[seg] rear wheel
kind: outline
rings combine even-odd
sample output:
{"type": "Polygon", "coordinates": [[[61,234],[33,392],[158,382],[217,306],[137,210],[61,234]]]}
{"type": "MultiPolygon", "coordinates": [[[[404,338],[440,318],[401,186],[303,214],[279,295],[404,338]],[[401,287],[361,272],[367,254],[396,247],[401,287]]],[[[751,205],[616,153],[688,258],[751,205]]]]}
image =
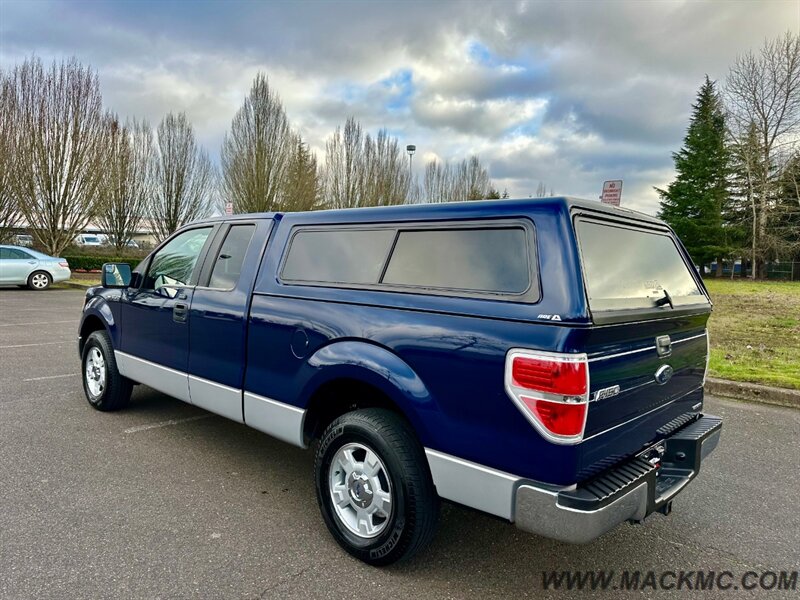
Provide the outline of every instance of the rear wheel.
{"type": "Polygon", "coordinates": [[[103,411],[113,411],[124,407],[129,403],[132,391],[132,382],[119,373],[109,335],[104,331],[95,331],[88,338],[85,344],[82,356],[82,374],[84,391],[87,399],[94,408],[103,411]]]}
{"type": "Polygon", "coordinates": [[[27,284],[30,289],[38,291],[46,289],[52,284],[52,278],[49,273],[42,271],[35,271],[28,278],[27,284]]]}
{"type": "Polygon", "coordinates": [[[369,564],[382,566],[413,556],[430,542],[435,533],[439,510],[439,500],[428,471],[424,451],[407,423],[395,413],[382,409],[364,409],[345,414],[334,421],[325,431],[316,452],[315,471],[317,498],[326,525],[337,542],[350,554],[369,564]]]}

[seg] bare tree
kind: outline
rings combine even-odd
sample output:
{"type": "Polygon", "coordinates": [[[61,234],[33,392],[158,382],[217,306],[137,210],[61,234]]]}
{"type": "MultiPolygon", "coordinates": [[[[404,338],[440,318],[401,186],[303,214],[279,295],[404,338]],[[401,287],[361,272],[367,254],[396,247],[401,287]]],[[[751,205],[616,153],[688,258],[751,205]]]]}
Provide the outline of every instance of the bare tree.
{"type": "Polygon", "coordinates": [[[101,96],[96,74],[73,59],[53,64],[46,70],[39,58],[31,58],[14,69],[11,79],[14,109],[11,141],[14,165],[9,179],[11,193],[16,196],[21,211],[47,253],[58,255],[87,224],[94,214],[103,178],[104,139],[105,135],[101,96]]]}
{"type": "Polygon", "coordinates": [[[140,230],[145,216],[147,204],[153,193],[152,170],[155,156],[152,130],[146,121],[131,120],[121,126],[116,115],[108,115],[107,123],[106,159],[104,169],[106,176],[103,187],[96,219],[103,231],[108,234],[111,242],[119,252],[133,239],[134,234],[140,230]]]}
{"type": "Polygon", "coordinates": [[[426,164],[425,169],[422,186],[422,200],[435,203],[442,202],[448,202],[453,200],[453,180],[454,178],[453,171],[449,164],[441,162],[437,160],[431,160],[426,164]]]}
{"type": "Polygon", "coordinates": [[[363,156],[364,160],[363,176],[360,193],[362,198],[362,205],[371,206],[385,206],[405,203],[409,195],[411,176],[407,161],[397,138],[391,137],[385,129],[381,129],[373,139],[369,134],[365,139],[363,156]]]}
{"type": "Polygon", "coordinates": [[[332,208],[347,208],[360,206],[359,190],[363,158],[363,135],[361,125],[351,116],[346,122],[343,130],[337,127],[333,135],[326,143],[326,153],[324,186],[326,199],[332,208]]]}
{"type": "Polygon", "coordinates": [[[474,155],[455,165],[434,160],[429,162],[426,166],[422,186],[423,200],[430,202],[445,202],[499,198],[499,194],[490,181],[487,169],[483,166],[478,157],[474,155]]]}
{"type": "Polygon", "coordinates": [[[223,192],[226,201],[233,202],[235,212],[266,212],[280,209],[281,196],[292,150],[293,138],[284,108],[278,96],[270,87],[266,75],[258,73],[243,105],[233,119],[230,132],[224,137],[221,154],[223,192]]]}
{"type": "Polygon", "coordinates": [[[309,149],[299,136],[293,136],[293,140],[282,194],[281,209],[288,211],[301,211],[314,210],[322,207],[321,196],[321,180],[316,157],[309,149]]]}
{"type": "Polygon", "coordinates": [[[170,113],[160,123],[157,130],[156,155],[153,168],[154,188],[148,202],[148,215],[154,235],[159,240],[163,240],[183,225],[194,220],[207,216],[211,209],[216,176],[213,166],[205,150],[197,143],[193,128],[183,113],[176,114],[170,113]]]}
{"type": "Polygon", "coordinates": [[[11,192],[12,150],[13,118],[15,111],[13,102],[15,98],[12,92],[12,83],[7,74],[0,70],[0,243],[8,240],[19,221],[20,214],[15,195],[11,192]]]}
{"type": "Polygon", "coordinates": [[[491,185],[487,169],[481,163],[478,157],[474,155],[460,163],[458,174],[459,187],[463,188],[462,194],[466,200],[477,200],[484,199],[488,197],[491,185]]]}
{"type": "Polygon", "coordinates": [[[752,156],[740,157],[740,161],[752,167],[746,177],[753,177],[746,186],[751,193],[752,223],[751,247],[754,277],[764,277],[765,263],[770,258],[775,245],[770,235],[769,224],[778,205],[775,188],[778,184],[775,167],[778,155],[796,139],[800,125],[800,35],[788,31],[783,37],[766,42],[758,53],[748,52],[738,57],[730,70],[726,84],[726,97],[732,124],[731,130],[738,152],[753,152],[752,156]],[[757,140],[757,144],[750,140],[753,135],[757,140]]]}
{"type": "Polygon", "coordinates": [[[800,258],[800,150],[794,148],[782,158],[778,182],[778,191],[773,220],[770,224],[769,229],[780,242],[781,258],[800,258]]]}
{"type": "Polygon", "coordinates": [[[343,129],[338,128],[326,144],[326,160],[324,174],[324,187],[326,199],[333,208],[345,208],[402,204],[408,201],[411,191],[411,177],[405,157],[397,139],[390,136],[385,129],[381,129],[374,138],[368,134],[364,135],[361,125],[351,116],[346,122],[343,129]]]}

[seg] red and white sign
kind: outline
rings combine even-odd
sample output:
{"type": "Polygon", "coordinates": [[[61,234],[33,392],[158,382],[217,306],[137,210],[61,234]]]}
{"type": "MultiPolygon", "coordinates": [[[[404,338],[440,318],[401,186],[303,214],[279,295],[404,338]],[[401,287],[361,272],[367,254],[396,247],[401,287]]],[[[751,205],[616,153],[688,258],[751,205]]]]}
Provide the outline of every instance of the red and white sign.
{"type": "Polygon", "coordinates": [[[622,180],[611,180],[604,182],[602,191],[601,200],[602,203],[620,207],[623,182],[622,180]]]}
{"type": "Polygon", "coordinates": [[[228,215],[233,215],[233,203],[228,201],[225,205],[225,214],[228,215]]]}

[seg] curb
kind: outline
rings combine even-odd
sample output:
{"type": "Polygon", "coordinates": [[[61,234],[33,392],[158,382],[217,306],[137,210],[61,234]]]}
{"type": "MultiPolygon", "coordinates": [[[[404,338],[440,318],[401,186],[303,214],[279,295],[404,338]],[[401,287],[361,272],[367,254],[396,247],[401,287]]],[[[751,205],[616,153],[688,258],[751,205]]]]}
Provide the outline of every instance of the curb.
{"type": "Polygon", "coordinates": [[[62,285],[67,287],[76,289],[85,290],[98,284],[91,283],[89,284],[84,284],[73,282],[74,281],[66,281],[58,282],[58,285],[62,285]]]}
{"type": "Polygon", "coordinates": [[[796,408],[800,408],[800,390],[778,388],[753,383],[739,382],[708,377],[705,384],[705,391],[714,395],[767,404],[796,408]]]}

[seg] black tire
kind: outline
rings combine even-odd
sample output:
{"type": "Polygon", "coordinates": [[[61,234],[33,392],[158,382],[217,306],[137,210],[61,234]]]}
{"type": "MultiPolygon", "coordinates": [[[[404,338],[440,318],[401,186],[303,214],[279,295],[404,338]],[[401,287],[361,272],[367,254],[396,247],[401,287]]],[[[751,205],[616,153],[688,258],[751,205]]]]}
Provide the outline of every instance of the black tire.
{"type": "Polygon", "coordinates": [[[372,408],[347,413],[332,422],[323,434],[316,451],[315,476],[317,499],[326,525],[337,542],[351,555],[373,566],[384,566],[412,556],[424,548],[433,539],[438,522],[440,503],[428,469],[424,451],[407,422],[400,416],[388,410],[372,408]],[[361,445],[375,453],[382,463],[391,486],[391,512],[382,530],[374,537],[363,537],[352,532],[336,512],[330,484],[332,463],[337,452],[347,444],[361,445]]]}
{"type": "Polygon", "coordinates": [[[29,275],[27,282],[27,287],[32,290],[37,291],[41,291],[49,288],[52,283],[52,276],[45,271],[35,271],[29,275]],[[44,282],[42,283],[35,283],[37,282],[44,282]]]}
{"type": "Polygon", "coordinates": [[[93,408],[103,411],[113,411],[121,409],[128,405],[132,392],[132,381],[120,375],[116,362],[111,341],[105,330],[92,332],[87,339],[82,352],[81,371],[84,392],[88,401],[93,408]],[[94,350],[99,351],[104,363],[104,384],[97,394],[93,393],[89,383],[89,375],[87,371],[87,365],[94,350]]]}

